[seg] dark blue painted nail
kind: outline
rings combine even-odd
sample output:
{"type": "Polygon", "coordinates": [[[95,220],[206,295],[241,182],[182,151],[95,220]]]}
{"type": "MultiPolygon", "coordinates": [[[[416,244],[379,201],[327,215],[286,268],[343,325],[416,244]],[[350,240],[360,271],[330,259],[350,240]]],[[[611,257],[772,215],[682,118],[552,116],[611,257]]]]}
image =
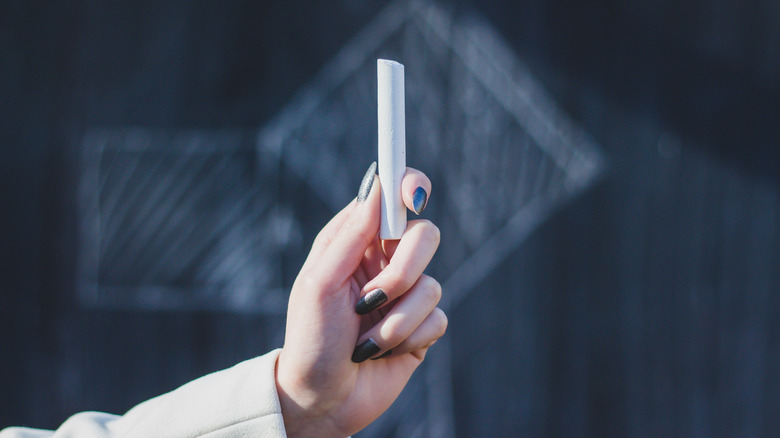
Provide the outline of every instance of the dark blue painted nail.
{"type": "Polygon", "coordinates": [[[382,290],[377,288],[367,293],[364,297],[360,299],[356,305],[355,310],[359,315],[364,315],[379,307],[382,304],[388,299],[387,295],[382,290]]]}
{"type": "Polygon", "coordinates": [[[356,346],[353,352],[351,359],[353,362],[358,363],[362,362],[368,359],[378,353],[381,349],[376,343],[373,339],[369,338],[369,339],[356,346]]]}
{"type": "Polygon", "coordinates": [[[422,187],[418,187],[413,194],[413,208],[414,212],[418,215],[424,210],[427,204],[428,195],[426,191],[422,187]]]}
{"type": "Polygon", "coordinates": [[[372,162],[365,174],[363,179],[360,185],[359,191],[357,197],[357,202],[362,202],[366,200],[370,192],[372,187],[377,166],[377,162],[372,162]]]}

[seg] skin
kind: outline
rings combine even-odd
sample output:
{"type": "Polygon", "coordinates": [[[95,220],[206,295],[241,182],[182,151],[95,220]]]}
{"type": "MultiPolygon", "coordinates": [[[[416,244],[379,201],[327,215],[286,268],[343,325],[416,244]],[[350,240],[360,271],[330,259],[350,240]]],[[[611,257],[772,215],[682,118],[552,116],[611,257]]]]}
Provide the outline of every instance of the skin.
{"type": "MultiPolygon", "coordinates": [[[[380,201],[379,181],[376,176],[367,199],[361,202],[354,200],[331,220],[318,235],[292,289],[289,303],[285,342],[277,363],[276,382],[288,437],[345,437],[363,429],[385,411],[395,400],[425,356],[427,349],[446,331],[447,319],[443,311],[437,307],[441,294],[440,283],[423,273],[438,247],[440,236],[438,228],[427,220],[410,221],[401,241],[382,241],[378,240],[380,201]],[[371,337],[382,348],[375,357],[392,348],[392,354],[382,359],[353,363],[350,359],[355,346],[371,337]],[[354,308],[360,298],[375,288],[380,288],[389,296],[384,305],[366,315],[358,315],[354,308]]],[[[423,187],[430,196],[432,184],[424,174],[408,167],[402,184],[403,200],[408,209],[413,209],[412,194],[417,187],[423,187]]]]}

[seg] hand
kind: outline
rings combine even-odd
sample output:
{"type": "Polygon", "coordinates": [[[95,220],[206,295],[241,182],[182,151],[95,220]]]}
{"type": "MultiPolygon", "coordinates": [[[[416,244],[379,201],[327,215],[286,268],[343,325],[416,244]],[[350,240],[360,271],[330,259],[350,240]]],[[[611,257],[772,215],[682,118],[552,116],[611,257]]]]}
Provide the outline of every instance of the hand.
{"type": "MultiPolygon", "coordinates": [[[[425,356],[427,349],[446,331],[447,317],[437,305],[441,296],[441,287],[434,279],[422,274],[438,247],[440,237],[438,228],[427,220],[409,221],[406,231],[400,241],[380,241],[378,235],[380,216],[380,184],[373,164],[363,181],[358,197],[333,218],[318,235],[292,289],[288,309],[285,343],[277,363],[276,382],[288,436],[346,437],[364,428],[390,407],[425,356]]],[[[421,172],[408,167],[402,183],[403,198],[406,206],[417,213],[424,208],[431,186],[429,179],[421,172]]]]}

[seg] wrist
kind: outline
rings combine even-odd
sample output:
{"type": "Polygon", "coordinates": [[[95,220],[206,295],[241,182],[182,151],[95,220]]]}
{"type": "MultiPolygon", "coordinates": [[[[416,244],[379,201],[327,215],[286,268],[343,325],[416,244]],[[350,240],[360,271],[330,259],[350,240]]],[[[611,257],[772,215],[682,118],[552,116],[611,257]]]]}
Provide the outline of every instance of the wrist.
{"type": "Polygon", "coordinates": [[[323,400],[312,391],[304,389],[305,385],[300,384],[299,379],[284,370],[289,369],[284,366],[282,357],[284,350],[277,359],[275,373],[276,387],[285,428],[286,434],[288,438],[316,436],[326,438],[343,438],[349,435],[342,432],[336,427],[329,413],[328,405],[332,403],[328,400],[323,400]]]}

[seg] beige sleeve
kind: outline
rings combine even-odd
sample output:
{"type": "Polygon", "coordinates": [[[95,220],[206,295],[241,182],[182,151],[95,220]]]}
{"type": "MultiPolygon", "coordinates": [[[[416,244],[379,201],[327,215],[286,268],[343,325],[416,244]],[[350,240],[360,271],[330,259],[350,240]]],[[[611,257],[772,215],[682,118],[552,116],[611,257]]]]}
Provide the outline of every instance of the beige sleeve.
{"type": "Polygon", "coordinates": [[[118,416],[96,412],[84,412],[72,416],[55,431],[46,431],[22,428],[11,428],[0,431],[0,438],[28,438],[49,437],[56,438],[153,437],[228,437],[247,436],[269,438],[282,438],[286,437],[275,381],[275,366],[280,350],[274,350],[266,355],[240,363],[232,368],[210,374],[188,383],[173,391],[139,404],[122,416],[118,416]]]}

